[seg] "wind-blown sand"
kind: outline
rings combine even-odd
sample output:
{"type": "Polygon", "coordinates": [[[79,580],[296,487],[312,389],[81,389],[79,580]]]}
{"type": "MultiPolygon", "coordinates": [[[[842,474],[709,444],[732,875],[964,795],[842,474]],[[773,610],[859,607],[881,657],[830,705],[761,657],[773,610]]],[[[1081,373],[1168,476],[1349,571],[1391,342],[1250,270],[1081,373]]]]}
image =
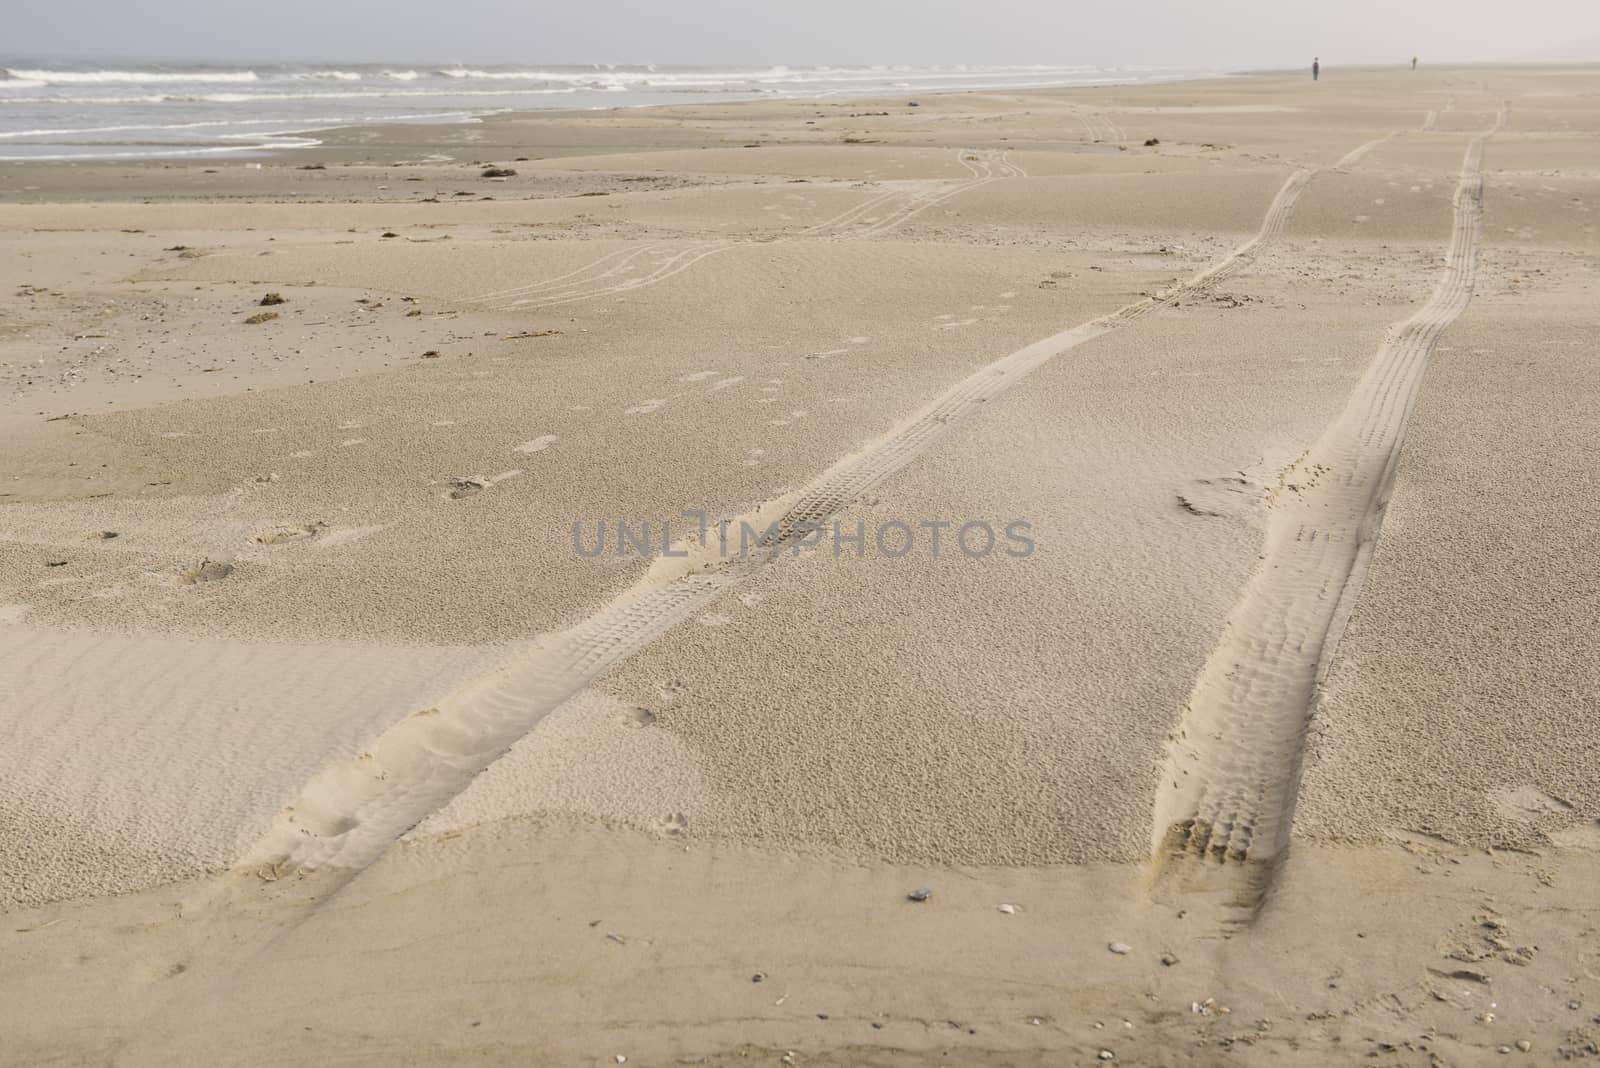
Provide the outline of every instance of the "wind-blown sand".
{"type": "Polygon", "coordinates": [[[1594,389],[1600,159],[1594,72],[1483,69],[1052,91],[498,117],[473,125],[330,132],[325,147],[262,163],[30,164],[1,172],[0,469],[0,1063],[702,1063],[1075,1063],[1108,1052],[1138,1064],[1477,1063],[1498,1051],[1595,1053],[1600,1027],[1593,886],[1600,829],[1594,389]],[[753,523],[908,524],[919,532],[904,558],[823,545],[719,561],[684,511],[753,523]],[[1035,552],[970,559],[950,539],[965,522],[1027,523],[1035,552]],[[580,556],[601,522],[650,526],[656,559],[580,556]],[[950,523],[935,556],[924,523],[950,523]]]}

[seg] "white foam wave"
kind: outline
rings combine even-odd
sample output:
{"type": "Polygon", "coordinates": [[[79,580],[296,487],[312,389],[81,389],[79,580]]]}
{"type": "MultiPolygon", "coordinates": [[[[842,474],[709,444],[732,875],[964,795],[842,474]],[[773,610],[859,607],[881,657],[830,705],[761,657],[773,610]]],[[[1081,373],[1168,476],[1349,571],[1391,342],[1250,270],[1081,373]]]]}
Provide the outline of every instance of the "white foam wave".
{"type": "Polygon", "coordinates": [[[5,100],[6,104],[55,105],[99,105],[189,103],[220,103],[227,104],[280,101],[417,99],[434,98],[460,98],[563,95],[579,92],[580,87],[547,87],[539,88],[476,89],[462,88],[281,92],[232,92],[96,97],[74,96],[22,97],[5,100]]]}
{"type": "Polygon", "coordinates": [[[140,84],[181,83],[237,83],[258,81],[255,71],[194,71],[182,72],[113,70],[69,71],[6,68],[5,72],[13,78],[50,85],[78,85],[132,83],[140,84]]]}

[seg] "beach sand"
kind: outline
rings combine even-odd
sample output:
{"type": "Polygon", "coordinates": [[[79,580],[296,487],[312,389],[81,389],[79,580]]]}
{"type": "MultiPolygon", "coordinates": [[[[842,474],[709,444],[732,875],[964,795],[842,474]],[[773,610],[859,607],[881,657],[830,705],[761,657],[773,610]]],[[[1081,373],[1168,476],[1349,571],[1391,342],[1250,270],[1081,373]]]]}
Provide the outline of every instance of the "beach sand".
{"type": "Polygon", "coordinates": [[[329,131],[323,146],[264,161],[24,164],[0,178],[0,699],[0,1063],[837,1064],[1246,1064],[1474,1064],[1509,1055],[1600,1055],[1595,879],[1600,861],[1596,366],[1600,114],[1591,70],[1470,68],[1080,89],[498,116],[474,124],[329,131]],[[719,552],[715,521],[793,532],[774,546],[719,552]],[[957,536],[1020,524],[1027,537],[975,556],[957,536]],[[649,531],[650,556],[616,552],[617,525],[649,531]]]}

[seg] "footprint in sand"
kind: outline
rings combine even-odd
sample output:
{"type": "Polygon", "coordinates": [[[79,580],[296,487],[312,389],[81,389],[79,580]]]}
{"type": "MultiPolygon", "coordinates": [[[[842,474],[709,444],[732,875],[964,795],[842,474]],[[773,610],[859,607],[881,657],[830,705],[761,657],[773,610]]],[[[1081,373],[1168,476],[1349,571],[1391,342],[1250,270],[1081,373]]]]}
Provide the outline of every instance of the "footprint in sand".
{"type": "Polygon", "coordinates": [[[316,521],[307,524],[279,526],[256,534],[252,539],[255,543],[263,545],[277,545],[314,538],[327,527],[324,522],[316,521]]]}
{"type": "Polygon", "coordinates": [[[522,443],[514,447],[513,451],[520,453],[536,453],[546,449],[558,440],[558,436],[552,434],[539,437],[522,443]]]}
{"type": "Polygon", "coordinates": [[[625,414],[632,415],[640,415],[651,414],[667,403],[667,399],[657,399],[653,398],[625,410],[625,414]]]}
{"type": "Polygon", "coordinates": [[[637,706],[626,710],[620,718],[624,726],[637,729],[653,725],[657,718],[654,712],[642,706],[637,706]]]}
{"type": "Polygon", "coordinates": [[[487,478],[475,476],[453,480],[444,496],[448,499],[459,500],[475,495],[502,481],[520,476],[523,472],[519,469],[505,472],[487,478]]]}
{"type": "Polygon", "coordinates": [[[688,824],[688,819],[686,815],[680,812],[671,812],[661,818],[661,826],[662,832],[670,836],[681,836],[687,834],[688,824]]]}
{"type": "Polygon", "coordinates": [[[184,585],[193,585],[221,580],[233,574],[234,566],[230,563],[204,559],[180,572],[177,580],[184,585]]]}

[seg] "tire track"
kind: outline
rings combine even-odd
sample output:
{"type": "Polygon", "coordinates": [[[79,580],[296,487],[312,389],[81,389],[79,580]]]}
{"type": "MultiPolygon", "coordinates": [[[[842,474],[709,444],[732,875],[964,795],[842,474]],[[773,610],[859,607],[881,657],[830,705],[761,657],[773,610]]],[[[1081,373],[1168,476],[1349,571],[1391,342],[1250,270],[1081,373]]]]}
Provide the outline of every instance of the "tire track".
{"type": "Polygon", "coordinates": [[[1333,169],[1341,170],[1355,165],[1371,151],[1395,137],[1398,131],[1393,131],[1389,133],[1358,146],[1334,163],[1333,169]]]}
{"type": "Polygon", "coordinates": [[[1381,526],[1407,421],[1430,353],[1443,330],[1465,309],[1471,297],[1481,228],[1482,146],[1506,121],[1503,109],[1490,129],[1472,138],[1465,152],[1455,199],[1454,224],[1443,271],[1431,298],[1417,313],[1390,331],[1340,417],[1312,450],[1289,470],[1274,505],[1261,562],[1226,623],[1222,638],[1197,679],[1179,734],[1172,740],[1154,815],[1152,840],[1158,879],[1177,877],[1194,887],[1226,890],[1232,898],[1231,922],[1249,922],[1258,910],[1289,839],[1306,729],[1317,692],[1354,603],[1381,526]],[[1221,877],[1204,874],[1207,865],[1226,869],[1221,877]]]}
{"type": "Polygon", "coordinates": [[[721,561],[709,546],[689,546],[689,556],[657,559],[645,579],[590,618],[561,633],[546,637],[493,673],[457,691],[423,714],[410,716],[385,731],[360,758],[331,765],[318,774],[241,861],[239,867],[271,879],[296,871],[331,869],[353,874],[380,856],[397,838],[448,802],[557,706],[672,628],[725,589],[781,559],[780,552],[811,524],[823,523],[909,463],[958,421],[971,415],[1052,358],[1128,324],[1183,295],[1214,284],[1282,232],[1311,172],[1299,169],[1290,175],[1269,207],[1259,231],[1213,267],[1163,295],[1151,297],[1048,337],[991,363],[960,382],[873,443],[833,465],[804,490],[733,521],[765,532],[758,545],[768,552],[721,561]]]}
{"type": "Polygon", "coordinates": [[[872,214],[909,194],[897,190],[881,193],[826,220],[789,235],[772,238],[695,243],[668,256],[645,274],[630,276],[640,260],[670,247],[659,242],[636,249],[614,251],[584,266],[553,278],[466,298],[466,303],[485,304],[493,310],[537,310],[627,292],[666,280],[706,258],[735,248],[823,236],[870,237],[885,233],[917,215],[957,195],[1005,177],[1025,177],[1025,171],[1007,160],[1008,151],[991,160],[961,149],[957,159],[973,177],[948,190],[911,194],[909,201],[879,219],[872,214]],[[871,219],[863,226],[855,226],[864,219],[871,219]]]}

